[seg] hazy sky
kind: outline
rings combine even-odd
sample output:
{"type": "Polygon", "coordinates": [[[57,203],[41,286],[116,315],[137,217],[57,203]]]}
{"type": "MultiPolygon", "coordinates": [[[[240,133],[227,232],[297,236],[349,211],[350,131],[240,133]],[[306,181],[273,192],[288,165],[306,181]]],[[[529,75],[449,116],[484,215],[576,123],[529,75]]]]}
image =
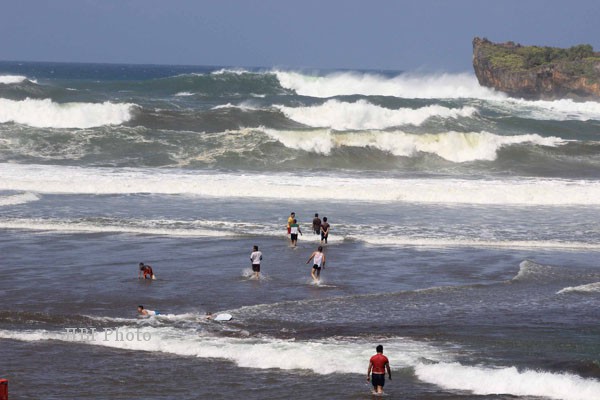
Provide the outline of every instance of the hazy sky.
{"type": "Polygon", "coordinates": [[[451,71],[471,71],[472,37],[481,36],[494,41],[513,41],[521,43],[565,47],[588,42],[600,51],[600,0],[504,0],[496,1],[474,0],[417,0],[413,1],[343,0],[108,0],[16,0],[3,2],[0,15],[0,60],[178,64],[233,66],[295,67],[451,71]]]}

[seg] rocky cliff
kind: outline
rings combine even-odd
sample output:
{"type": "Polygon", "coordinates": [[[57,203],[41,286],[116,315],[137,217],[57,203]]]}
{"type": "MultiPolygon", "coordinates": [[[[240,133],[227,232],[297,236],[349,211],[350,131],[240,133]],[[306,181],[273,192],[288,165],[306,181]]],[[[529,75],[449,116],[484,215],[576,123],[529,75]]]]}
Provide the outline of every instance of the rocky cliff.
{"type": "Polygon", "coordinates": [[[493,43],[486,39],[476,38],[473,41],[473,66],[479,82],[482,86],[490,87],[514,97],[520,97],[528,99],[552,99],[569,98],[579,100],[600,100],[600,53],[595,53],[591,45],[580,45],[565,49],[549,47],[523,46],[512,42],[502,43],[493,43]]]}

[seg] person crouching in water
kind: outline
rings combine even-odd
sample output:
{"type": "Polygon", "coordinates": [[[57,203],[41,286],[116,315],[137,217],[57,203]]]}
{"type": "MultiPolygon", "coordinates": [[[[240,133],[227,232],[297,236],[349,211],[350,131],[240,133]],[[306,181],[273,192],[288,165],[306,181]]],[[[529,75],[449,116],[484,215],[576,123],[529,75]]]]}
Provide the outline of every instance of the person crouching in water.
{"type": "Polygon", "coordinates": [[[152,268],[150,265],[146,265],[142,262],[139,263],[139,268],[138,279],[141,279],[142,275],[144,279],[155,279],[152,268]]]}

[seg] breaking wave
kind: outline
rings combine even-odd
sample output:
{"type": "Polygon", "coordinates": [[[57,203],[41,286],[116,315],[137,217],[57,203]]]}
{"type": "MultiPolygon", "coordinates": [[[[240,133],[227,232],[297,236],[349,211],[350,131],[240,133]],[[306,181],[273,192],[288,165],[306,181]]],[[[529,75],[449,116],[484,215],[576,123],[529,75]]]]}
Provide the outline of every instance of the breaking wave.
{"type": "Polygon", "coordinates": [[[528,205],[600,205],[600,182],[583,180],[536,179],[480,180],[456,179],[414,179],[341,177],[282,174],[263,174],[207,173],[197,171],[130,168],[117,170],[110,168],[87,168],[45,165],[41,166],[0,163],[0,190],[23,191],[39,193],[122,194],[132,193],[183,194],[224,198],[321,199],[378,202],[399,201],[417,203],[528,205]]]}
{"type": "Polygon", "coordinates": [[[60,104],[48,99],[39,100],[35,99],[27,99],[19,101],[0,99],[0,123],[12,122],[39,128],[87,128],[108,125],[118,125],[131,119],[133,108],[137,105],[133,104],[113,103],[109,102],[99,103],[68,103],[60,104]]]}
{"type": "Polygon", "coordinates": [[[430,75],[402,74],[391,77],[373,73],[341,72],[332,73],[324,76],[311,76],[296,72],[276,71],[275,73],[282,87],[293,90],[300,95],[323,98],[346,95],[389,96],[404,98],[425,98],[429,99],[438,98],[468,98],[501,99],[505,96],[487,88],[480,86],[474,75],[465,73],[461,74],[444,74],[430,75]]]}
{"type": "Polygon", "coordinates": [[[600,293],[600,282],[594,282],[596,283],[592,283],[573,287],[568,287],[564,288],[557,292],[557,294],[572,293],[600,293]]]}
{"type": "Polygon", "coordinates": [[[0,76],[0,84],[17,84],[23,82],[28,79],[24,76],[16,75],[4,75],[0,76]]]}
{"type": "Polygon", "coordinates": [[[542,137],[536,134],[509,136],[496,135],[488,132],[470,133],[451,132],[436,134],[413,134],[400,131],[394,132],[358,132],[342,133],[325,130],[301,131],[287,131],[265,130],[267,134],[287,147],[327,155],[334,149],[342,147],[371,147],[399,156],[409,157],[419,152],[435,154],[443,159],[458,163],[479,160],[495,160],[499,149],[505,146],[523,143],[554,147],[566,143],[562,139],[554,137],[542,137]]]}
{"type": "MultiPolygon", "coordinates": [[[[63,332],[54,332],[43,330],[19,331],[0,330],[0,338],[31,342],[54,340],[128,350],[166,353],[189,357],[216,358],[230,361],[243,368],[276,369],[292,371],[308,371],[320,375],[336,373],[365,374],[365,362],[372,354],[372,342],[340,337],[333,339],[327,339],[306,341],[298,340],[291,341],[267,337],[246,338],[220,337],[198,333],[197,329],[179,329],[168,327],[152,327],[134,328],[126,326],[108,330],[100,330],[92,336],[80,337],[63,332]]],[[[439,348],[407,338],[390,338],[382,341],[387,355],[393,362],[394,368],[411,368],[419,380],[447,389],[466,391],[479,395],[506,394],[517,396],[540,396],[553,399],[572,400],[591,400],[600,392],[600,382],[594,379],[587,379],[573,374],[528,370],[521,371],[514,367],[468,366],[453,361],[451,356],[439,348]]]]}
{"type": "Polygon", "coordinates": [[[432,105],[416,109],[404,108],[395,110],[374,105],[363,99],[353,103],[343,102],[336,100],[328,100],[325,104],[307,107],[292,107],[276,106],[289,118],[303,124],[314,127],[328,127],[338,130],[345,130],[382,129],[410,124],[418,126],[428,119],[434,117],[446,118],[471,117],[477,110],[473,107],[463,107],[459,109],[452,109],[438,105],[432,105]]]}

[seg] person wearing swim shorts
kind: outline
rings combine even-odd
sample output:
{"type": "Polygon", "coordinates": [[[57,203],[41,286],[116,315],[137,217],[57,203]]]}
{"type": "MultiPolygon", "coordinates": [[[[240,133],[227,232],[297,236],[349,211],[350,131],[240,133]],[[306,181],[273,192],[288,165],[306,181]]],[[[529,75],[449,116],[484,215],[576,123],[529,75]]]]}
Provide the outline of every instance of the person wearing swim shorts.
{"type": "Polygon", "coordinates": [[[325,255],[323,252],[323,247],[319,246],[317,250],[313,252],[305,264],[309,264],[312,259],[313,263],[313,266],[311,270],[311,276],[314,282],[319,283],[321,270],[325,268],[325,255]]]}
{"type": "Polygon", "coordinates": [[[302,232],[298,223],[296,219],[295,218],[290,226],[290,238],[292,247],[296,247],[298,239],[298,234],[302,235],[302,232]]]}
{"type": "Polygon", "coordinates": [[[291,234],[291,226],[294,222],[295,216],[295,212],[291,212],[290,216],[288,217],[287,224],[287,233],[290,234],[291,234]]]}
{"type": "Polygon", "coordinates": [[[254,273],[254,277],[259,280],[260,269],[260,265],[262,258],[262,254],[263,253],[258,250],[258,246],[254,245],[253,250],[250,256],[251,263],[252,265],[252,269],[254,273]]]}
{"type": "Polygon", "coordinates": [[[371,357],[370,360],[367,375],[367,381],[371,381],[374,391],[374,393],[381,394],[383,393],[383,388],[385,384],[385,371],[387,370],[388,375],[390,380],[392,379],[390,370],[389,361],[387,357],[383,355],[383,346],[379,344],[376,348],[377,354],[371,357]]]}

